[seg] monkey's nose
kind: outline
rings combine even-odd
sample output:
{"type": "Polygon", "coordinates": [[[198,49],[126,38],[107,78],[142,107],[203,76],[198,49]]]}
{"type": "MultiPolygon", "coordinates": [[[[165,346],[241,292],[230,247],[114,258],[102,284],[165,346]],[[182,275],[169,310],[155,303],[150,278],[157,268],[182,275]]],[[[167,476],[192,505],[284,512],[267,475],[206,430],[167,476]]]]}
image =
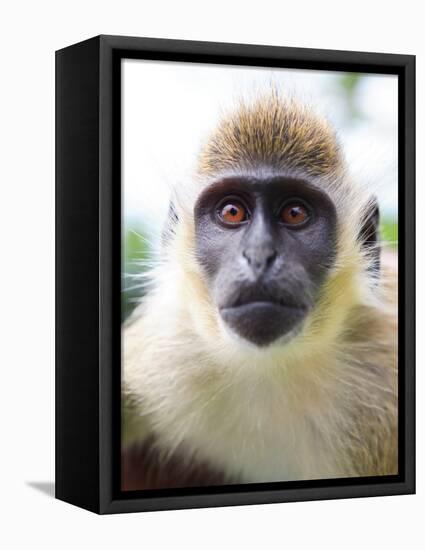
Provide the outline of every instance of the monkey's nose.
{"type": "Polygon", "coordinates": [[[253,272],[257,276],[259,276],[268,270],[273,264],[277,256],[276,250],[268,246],[264,246],[262,247],[248,248],[243,251],[243,256],[247,262],[253,272]]]}

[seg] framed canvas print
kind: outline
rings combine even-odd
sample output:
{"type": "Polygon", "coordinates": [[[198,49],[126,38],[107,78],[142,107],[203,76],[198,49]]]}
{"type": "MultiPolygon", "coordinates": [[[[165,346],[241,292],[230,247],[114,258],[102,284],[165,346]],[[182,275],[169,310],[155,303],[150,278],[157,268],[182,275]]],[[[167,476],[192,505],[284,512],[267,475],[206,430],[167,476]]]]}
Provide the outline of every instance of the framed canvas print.
{"type": "Polygon", "coordinates": [[[97,37],[56,52],[56,208],[57,300],[56,365],[56,497],[99,513],[107,513],[413,493],[415,488],[414,347],[414,189],[415,65],[413,56],[105,36],[97,37]]]}

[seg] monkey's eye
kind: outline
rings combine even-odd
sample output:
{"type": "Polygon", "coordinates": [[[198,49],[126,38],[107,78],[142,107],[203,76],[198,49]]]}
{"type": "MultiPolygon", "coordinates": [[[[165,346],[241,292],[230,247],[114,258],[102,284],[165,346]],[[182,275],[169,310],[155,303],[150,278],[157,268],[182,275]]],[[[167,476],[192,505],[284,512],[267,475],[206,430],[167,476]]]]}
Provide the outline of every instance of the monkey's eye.
{"type": "Polygon", "coordinates": [[[309,212],[307,208],[303,203],[298,201],[294,201],[286,204],[280,211],[280,219],[284,224],[293,226],[300,225],[307,221],[310,216],[309,212]]]}
{"type": "Polygon", "coordinates": [[[227,225],[234,225],[243,223],[249,219],[249,214],[248,210],[242,202],[237,199],[229,198],[220,203],[217,212],[218,216],[221,221],[227,225]]]}

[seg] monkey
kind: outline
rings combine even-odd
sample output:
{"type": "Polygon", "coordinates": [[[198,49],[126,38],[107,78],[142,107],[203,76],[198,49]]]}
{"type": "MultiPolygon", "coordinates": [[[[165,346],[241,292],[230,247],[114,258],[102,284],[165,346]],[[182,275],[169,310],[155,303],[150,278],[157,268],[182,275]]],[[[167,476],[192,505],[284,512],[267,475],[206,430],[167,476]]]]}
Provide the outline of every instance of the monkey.
{"type": "Polygon", "coordinates": [[[153,285],[123,330],[122,405],[122,490],[137,490],[392,475],[398,474],[397,367],[397,272],[395,258],[385,252],[379,238],[379,208],[372,190],[351,177],[339,139],[330,121],[299,100],[273,89],[241,102],[223,117],[200,150],[194,176],[174,190],[158,263],[152,272],[153,285]]]}

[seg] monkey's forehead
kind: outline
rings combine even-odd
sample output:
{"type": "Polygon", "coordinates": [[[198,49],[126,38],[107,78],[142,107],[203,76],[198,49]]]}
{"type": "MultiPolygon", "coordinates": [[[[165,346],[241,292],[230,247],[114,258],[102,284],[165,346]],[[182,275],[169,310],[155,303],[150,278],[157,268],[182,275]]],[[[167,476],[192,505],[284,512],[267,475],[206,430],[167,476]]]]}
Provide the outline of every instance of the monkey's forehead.
{"type": "Polygon", "coordinates": [[[234,169],[251,169],[259,165],[270,166],[277,169],[301,171],[312,176],[329,176],[341,170],[343,166],[343,157],[334,129],[310,108],[293,100],[282,99],[275,93],[249,104],[243,103],[230,115],[222,119],[218,126],[201,152],[198,166],[200,175],[208,175],[234,169]]]}

